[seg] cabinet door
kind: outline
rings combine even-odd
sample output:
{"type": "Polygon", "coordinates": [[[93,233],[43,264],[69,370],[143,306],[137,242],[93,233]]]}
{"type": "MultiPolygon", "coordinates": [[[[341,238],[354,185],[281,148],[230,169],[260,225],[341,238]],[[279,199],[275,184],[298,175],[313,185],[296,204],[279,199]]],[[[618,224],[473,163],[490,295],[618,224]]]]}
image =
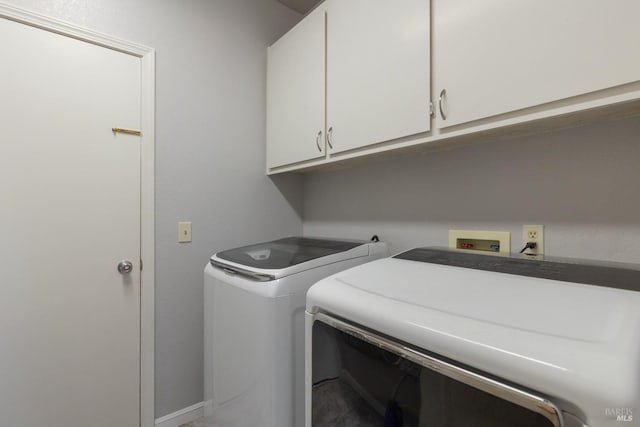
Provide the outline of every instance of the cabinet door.
{"type": "Polygon", "coordinates": [[[433,0],[433,57],[434,91],[437,97],[442,90],[446,90],[446,121],[438,114],[437,127],[443,128],[572,97],[640,80],[640,57],[638,50],[640,39],[640,2],[636,0],[619,0],[612,2],[597,0],[525,0],[521,1],[495,0],[488,3],[469,0],[433,0]]]}
{"type": "Polygon", "coordinates": [[[309,15],[268,49],[267,86],[267,169],[324,157],[325,153],[324,141],[325,109],[325,13],[323,8],[318,8],[309,15]]]}
{"type": "Polygon", "coordinates": [[[327,129],[331,153],[338,153],[381,142],[430,131],[429,107],[430,97],[430,13],[428,0],[327,0],[327,129]]]}

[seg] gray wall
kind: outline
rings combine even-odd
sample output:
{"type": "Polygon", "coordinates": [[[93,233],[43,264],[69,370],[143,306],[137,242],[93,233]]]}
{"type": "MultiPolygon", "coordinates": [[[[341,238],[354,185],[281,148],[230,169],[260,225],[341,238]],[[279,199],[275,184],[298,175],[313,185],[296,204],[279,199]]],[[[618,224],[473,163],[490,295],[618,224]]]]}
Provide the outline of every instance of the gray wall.
{"type": "Polygon", "coordinates": [[[498,142],[493,142],[441,152],[390,159],[347,170],[315,173],[304,178],[304,235],[365,238],[375,233],[391,244],[392,251],[397,252],[411,247],[431,245],[446,246],[450,228],[504,230],[512,232],[512,252],[522,248],[522,224],[545,224],[545,252],[550,255],[634,262],[640,262],[640,118],[636,117],[498,142]]]}
{"type": "Polygon", "coordinates": [[[301,16],[272,0],[10,0],[11,4],[84,26],[98,31],[153,47],[157,49],[156,136],[156,256],[156,417],[162,416],[202,401],[203,375],[203,344],[202,272],[210,254],[224,248],[301,232],[301,187],[297,177],[281,177],[271,180],[264,175],[266,47],[297,22],[301,16]],[[176,244],[178,220],[193,221],[193,244],[176,244]]]}

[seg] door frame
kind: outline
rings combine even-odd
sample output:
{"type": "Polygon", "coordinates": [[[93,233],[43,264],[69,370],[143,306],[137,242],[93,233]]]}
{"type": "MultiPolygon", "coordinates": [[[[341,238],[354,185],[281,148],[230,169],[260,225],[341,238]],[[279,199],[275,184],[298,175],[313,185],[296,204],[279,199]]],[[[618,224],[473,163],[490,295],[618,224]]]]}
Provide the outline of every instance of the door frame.
{"type": "Polygon", "coordinates": [[[155,226],[155,62],[155,49],[139,44],[133,43],[72,24],[0,2],[0,17],[51,32],[135,56],[141,58],[141,171],[140,192],[141,196],[140,259],[144,261],[144,267],[141,272],[140,311],[140,427],[152,427],[155,423],[154,403],[155,395],[154,351],[155,345],[155,302],[155,238],[154,234],[155,226]]]}

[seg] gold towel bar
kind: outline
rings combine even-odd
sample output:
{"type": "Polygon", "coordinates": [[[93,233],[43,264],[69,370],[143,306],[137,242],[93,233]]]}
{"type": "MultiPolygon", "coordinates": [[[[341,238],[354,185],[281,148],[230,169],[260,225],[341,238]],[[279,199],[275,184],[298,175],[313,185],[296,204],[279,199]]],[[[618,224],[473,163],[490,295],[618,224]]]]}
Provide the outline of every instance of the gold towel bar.
{"type": "Polygon", "coordinates": [[[112,128],[112,132],[117,133],[122,133],[126,134],[140,136],[142,131],[134,130],[120,128],[112,128]]]}

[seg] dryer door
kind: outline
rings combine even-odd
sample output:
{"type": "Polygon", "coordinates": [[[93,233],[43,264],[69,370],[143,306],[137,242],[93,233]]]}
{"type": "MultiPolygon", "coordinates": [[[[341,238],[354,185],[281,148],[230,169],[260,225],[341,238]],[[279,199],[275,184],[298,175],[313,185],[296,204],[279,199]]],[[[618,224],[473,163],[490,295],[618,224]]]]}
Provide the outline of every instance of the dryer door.
{"type": "Polygon", "coordinates": [[[560,427],[565,425],[561,411],[548,399],[529,391],[424,351],[392,340],[382,335],[324,314],[316,314],[312,325],[311,388],[311,427],[342,425],[402,425],[421,426],[445,425],[455,427],[470,426],[511,427],[515,425],[526,427],[560,427]]]}

